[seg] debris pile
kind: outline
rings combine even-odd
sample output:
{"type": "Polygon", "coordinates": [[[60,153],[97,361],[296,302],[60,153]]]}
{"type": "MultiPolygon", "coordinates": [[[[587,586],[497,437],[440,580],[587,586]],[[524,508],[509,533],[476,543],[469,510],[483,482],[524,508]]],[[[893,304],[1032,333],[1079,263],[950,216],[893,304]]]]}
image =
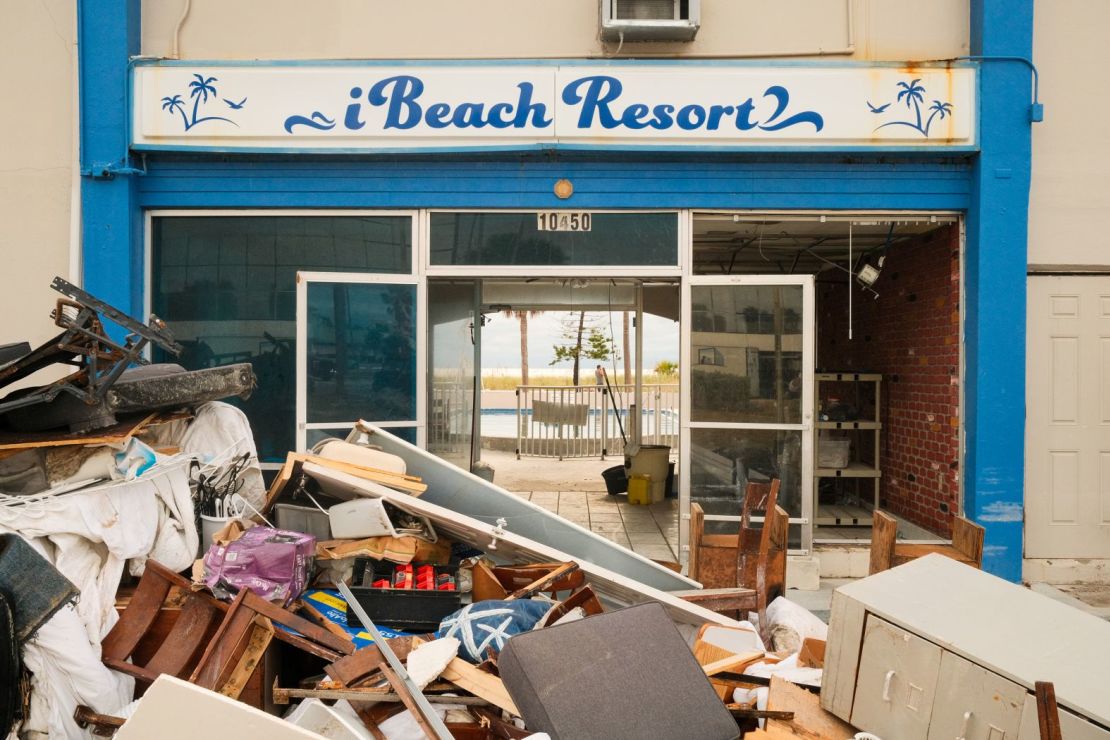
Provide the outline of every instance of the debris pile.
{"type": "MultiPolygon", "coordinates": [[[[55,283],[66,296],[54,315],[64,335],[40,350],[20,349],[0,371],[0,383],[51,361],[77,365],[79,370],[50,385],[7,394],[0,408],[0,589],[0,728],[18,738],[343,738],[347,740],[575,738],[851,738],[860,730],[901,738],[899,710],[940,693],[919,694],[896,654],[900,646],[957,639],[960,630],[936,621],[914,626],[925,606],[899,609],[866,583],[879,580],[912,593],[904,565],[841,590],[831,628],[784,597],[787,515],[777,504],[777,482],[749,487],[739,536],[706,535],[696,508],[690,568],[712,588],[620,547],[359,420],[346,439],[325,439],[308,453],[291,453],[266,487],[245,415],[217,399],[249,392],[254,380],[249,365],[195,372],[139,367],[143,343],[153,342],[172,354],[176,343],[159,321],[139,325],[65,283],[55,283]],[[131,332],[121,344],[109,339],[99,317],[109,316],[131,332]],[[34,431],[10,414],[38,408],[32,415],[55,418],[34,431]],[[77,415],[52,405],[65,396],[80,400],[77,415]]],[[[966,576],[956,572],[936,579],[941,588],[966,576]]],[[[1023,723],[1020,686],[1012,707],[1023,723]]]]}

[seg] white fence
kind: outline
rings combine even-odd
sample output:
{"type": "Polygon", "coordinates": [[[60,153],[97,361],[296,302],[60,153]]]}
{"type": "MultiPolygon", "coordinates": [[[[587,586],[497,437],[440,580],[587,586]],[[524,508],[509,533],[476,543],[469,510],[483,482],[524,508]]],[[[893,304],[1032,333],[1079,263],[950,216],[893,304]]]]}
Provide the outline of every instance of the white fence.
{"type": "Polygon", "coordinates": [[[551,457],[561,459],[569,457],[601,457],[624,454],[625,438],[632,439],[636,423],[643,424],[642,443],[677,447],[679,427],[679,386],[675,385],[643,385],[642,408],[639,414],[631,413],[635,398],[634,385],[611,385],[611,390],[603,386],[543,386],[523,385],[516,388],[517,407],[516,416],[517,456],[551,457]]]}

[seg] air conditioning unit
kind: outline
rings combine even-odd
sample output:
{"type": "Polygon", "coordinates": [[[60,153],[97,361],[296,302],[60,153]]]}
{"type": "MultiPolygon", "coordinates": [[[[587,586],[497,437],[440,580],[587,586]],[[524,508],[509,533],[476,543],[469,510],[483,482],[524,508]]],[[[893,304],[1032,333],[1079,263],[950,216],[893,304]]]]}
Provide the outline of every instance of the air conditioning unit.
{"type": "Polygon", "coordinates": [[[601,38],[610,41],[689,41],[694,38],[700,25],[700,0],[600,0],[601,18],[601,38]]]}

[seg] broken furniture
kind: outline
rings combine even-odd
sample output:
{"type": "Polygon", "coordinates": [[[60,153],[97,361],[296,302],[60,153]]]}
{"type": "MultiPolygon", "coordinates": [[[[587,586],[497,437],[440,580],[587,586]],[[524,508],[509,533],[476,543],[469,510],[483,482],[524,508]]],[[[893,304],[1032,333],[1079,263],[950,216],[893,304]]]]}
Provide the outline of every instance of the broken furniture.
{"type": "Polygon", "coordinates": [[[767,605],[777,597],[785,594],[786,551],[789,516],[777,503],[780,480],[774,479],[770,484],[748,483],[742,507],[740,529],[737,535],[706,534],[703,509],[696,503],[691,505],[691,540],[689,564],[689,573],[707,589],[742,587],[754,590],[751,604],[740,609],[742,617],[749,611],[756,611],[763,615],[767,605]],[[753,518],[762,516],[763,521],[760,527],[753,527],[753,518]]]}
{"type": "Polygon", "coordinates": [[[219,626],[227,607],[206,593],[192,592],[189,581],[153,560],[148,560],[142,577],[120,618],[101,642],[101,660],[109,668],[134,677],[140,684],[150,684],[162,673],[185,679],[191,674],[219,626]],[[162,615],[163,605],[175,586],[184,597],[175,621],[167,627],[162,615]]]}
{"type": "Polygon", "coordinates": [[[880,460],[882,425],[881,419],[882,375],[874,373],[829,372],[814,374],[815,423],[814,428],[814,455],[816,463],[813,475],[815,526],[866,526],[872,522],[870,512],[879,508],[881,475],[880,460]],[[844,481],[852,481],[857,504],[853,506],[822,506],[818,498],[822,480],[836,481],[835,485],[844,485],[844,481]],[[861,496],[861,482],[870,481],[870,496],[861,496]],[[830,403],[833,393],[851,394],[851,400],[839,397],[836,403],[830,403]]]}
{"type": "Polygon", "coordinates": [[[953,518],[952,545],[925,543],[897,543],[897,519],[876,508],[872,528],[869,575],[877,573],[931,553],[936,553],[981,569],[985,529],[958,515],[953,518]]]}
{"type": "Polygon", "coordinates": [[[822,707],[859,728],[884,738],[998,738],[1028,740],[1039,736],[1035,690],[1036,681],[1053,681],[1063,736],[1071,740],[1110,739],[1110,625],[1096,617],[946,557],[934,553],[837,589],[834,593],[822,689],[822,707]]]}
{"type": "Polygon", "coordinates": [[[11,427],[23,431],[40,431],[68,425],[71,432],[81,432],[117,424],[117,414],[173,408],[234,396],[248,397],[255,383],[250,363],[187,372],[177,365],[150,366],[143,353],[150,343],[177,357],[183,350],[162,321],[152,314],[147,326],[57,276],[50,286],[65,297],[58,300],[51,317],[62,332],[48,342],[0,366],[0,387],[7,387],[55,364],[76,366],[76,371],[50,384],[12,391],[0,400],[0,417],[11,427]],[[106,330],[102,318],[117,324],[128,332],[122,342],[115,341],[106,330]]]}
{"type": "Polygon", "coordinates": [[[611,740],[684,737],[727,740],[739,737],[739,730],[683,638],[659,604],[644,604],[590,618],[517,635],[506,643],[497,664],[505,685],[530,730],[548,733],[553,740],[602,736],[611,740]]]}
{"type": "Polygon", "coordinates": [[[134,677],[142,684],[151,684],[159,675],[167,674],[192,680],[213,689],[227,688],[229,695],[237,696],[255,670],[245,672],[245,665],[258,657],[266,649],[257,630],[267,631],[263,618],[296,631],[273,630],[273,637],[329,661],[354,652],[354,643],[243,589],[230,607],[204,592],[192,591],[190,581],[152,560],[147,560],[145,571],[119,620],[102,642],[102,662],[108,667],[134,677]],[[181,599],[180,611],[170,623],[163,613],[163,605],[175,586],[181,599]]]}
{"type": "Polygon", "coordinates": [[[189,679],[192,683],[236,699],[259,665],[271,639],[280,635],[280,639],[305,651],[327,660],[336,660],[355,651],[355,646],[351,641],[263,599],[244,587],[233,601],[218,629],[209,642],[189,679]]]}

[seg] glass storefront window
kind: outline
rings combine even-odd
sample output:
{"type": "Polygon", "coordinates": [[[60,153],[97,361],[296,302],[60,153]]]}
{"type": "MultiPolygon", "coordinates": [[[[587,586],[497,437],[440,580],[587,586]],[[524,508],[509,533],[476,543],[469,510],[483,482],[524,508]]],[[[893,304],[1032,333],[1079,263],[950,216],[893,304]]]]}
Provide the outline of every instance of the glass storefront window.
{"type": "Polygon", "coordinates": [[[803,340],[803,289],[799,286],[767,286],[718,285],[692,287],[691,368],[691,420],[708,422],[799,423],[801,418],[801,391],[803,340]]]}
{"type": "Polygon", "coordinates": [[[591,213],[590,231],[539,231],[536,212],[494,212],[480,213],[460,212],[456,213],[432,213],[430,233],[431,264],[435,266],[491,265],[520,266],[674,266],[678,264],[677,213],[591,213]]]}
{"type": "Polygon", "coordinates": [[[155,350],[155,362],[175,361],[190,370],[238,362],[252,362],[259,385],[248,401],[232,401],[243,408],[252,424],[261,459],[280,462],[294,446],[295,400],[296,273],[300,271],[412,273],[412,219],[408,216],[250,216],[158,216],[152,221],[151,281],[152,311],[165,320],[186,351],[177,359],[155,350]]]}

